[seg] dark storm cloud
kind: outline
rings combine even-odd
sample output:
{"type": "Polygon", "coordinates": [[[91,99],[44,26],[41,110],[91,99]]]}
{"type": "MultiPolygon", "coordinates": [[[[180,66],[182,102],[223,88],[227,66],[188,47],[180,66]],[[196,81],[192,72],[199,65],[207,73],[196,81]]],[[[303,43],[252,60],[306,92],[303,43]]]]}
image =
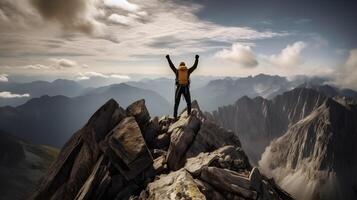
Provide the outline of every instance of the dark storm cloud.
{"type": "Polygon", "coordinates": [[[67,29],[71,29],[90,34],[95,30],[96,23],[97,23],[94,19],[90,17],[91,13],[89,13],[92,5],[94,4],[94,0],[31,0],[31,4],[35,7],[43,18],[43,19],[60,23],[63,27],[67,29]]]}

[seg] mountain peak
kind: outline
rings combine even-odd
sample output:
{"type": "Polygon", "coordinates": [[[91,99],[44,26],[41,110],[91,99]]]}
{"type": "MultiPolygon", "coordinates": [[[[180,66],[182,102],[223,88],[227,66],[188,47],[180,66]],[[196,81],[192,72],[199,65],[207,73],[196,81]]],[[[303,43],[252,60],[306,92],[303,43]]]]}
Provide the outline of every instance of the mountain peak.
{"type": "Polygon", "coordinates": [[[170,199],[174,198],[197,199],[292,199],[289,195],[280,189],[270,180],[261,175],[257,168],[252,168],[247,157],[241,147],[239,139],[232,131],[226,130],[205,118],[199,108],[198,103],[194,102],[192,114],[188,116],[186,110],[182,113],[177,121],[169,117],[151,118],[143,99],[133,103],[125,109],[121,108],[114,100],[110,100],[105,104],[94,114],[83,128],[76,132],[63,148],[57,160],[52,166],[37,192],[33,195],[32,199],[131,199],[170,199]]]}
{"type": "Polygon", "coordinates": [[[341,100],[338,102],[331,98],[327,98],[321,105],[308,115],[290,127],[284,135],[273,141],[263,154],[259,163],[262,170],[277,179],[277,182],[299,199],[355,199],[356,195],[354,187],[357,183],[352,177],[356,177],[357,162],[352,157],[357,153],[357,149],[355,143],[357,139],[357,128],[356,124],[357,116],[357,108],[355,104],[350,104],[341,100]],[[301,181],[293,186],[286,183],[291,181],[286,177],[297,177],[301,177],[301,181]],[[295,190],[299,187],[299,191],[295,190]]]}

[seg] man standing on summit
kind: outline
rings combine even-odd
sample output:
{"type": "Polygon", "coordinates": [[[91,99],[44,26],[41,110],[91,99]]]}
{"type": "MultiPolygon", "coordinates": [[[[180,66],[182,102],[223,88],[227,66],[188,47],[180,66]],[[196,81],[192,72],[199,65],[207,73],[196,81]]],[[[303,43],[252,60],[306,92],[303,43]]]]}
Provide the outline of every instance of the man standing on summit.
{"type": "Polygon", "coordinates": [[[195,55],[195,61],[194,65],[190,68],[187,68],[185,63],[181,62],[178,69],[175,67],[171,60],[169,55],[165,55],[168,61],[170,67],[175,74],[176,78],[175,80],[176,86],[175,97],[174,114],[174,118],[177,119],[177,111],[179,106],[181,95],[183,94],[187,104],[187,112],[189,116],[191,112],[191,100],[189,88],[190,82],[190,78],[189,80],[190,75],[197,67],[198,63],[199,55],[195,55]]]}

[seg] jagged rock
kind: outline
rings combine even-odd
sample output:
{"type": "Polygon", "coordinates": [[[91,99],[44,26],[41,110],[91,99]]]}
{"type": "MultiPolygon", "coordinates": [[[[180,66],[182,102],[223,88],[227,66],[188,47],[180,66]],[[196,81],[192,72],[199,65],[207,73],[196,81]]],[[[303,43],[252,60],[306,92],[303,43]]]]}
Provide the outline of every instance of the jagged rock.
{"type": "MultiPolygon", "coordinates": [[[[118,161],[113,163],[121,173],[125,176],[127,180],[131,180],[153,163],[153,160],[150,152],[146,146],[146,144],[139,127],[136,122],[134,117],[128,117],[124,119],[111,131],[110,136],[108,143],[110,147],[110,150],[114,153],[116,157],[120,158],[119,160],[113,159],[112,160],[118,161]]],[[[113,154],[107,154],[111,157],[113,157],[113,154]]]]}
{"type": "Polygon", "coordinates": [[[128,106],[126,110],[127,115],[135,117],[135,119],[138,124],[146,142],[149,147],[153,147],[155,137],[159,129],[158,119],[156,119],[150,120],[150,115],[145,105],[145,100],[143,99],[138,101],[137,101],[128,106]]]}
{"type": "Polygon", "coordinates": [[[144,130],[149,123],[150,121],[150,115],[145,105],[145,100],[143,99],[133,103],[127,107],[126,112],[128,116],[133,116],[139,125],[141,130],[144,130]]]}
{"type": "Polygon", "coordinates": [[[185,156],[186,152],[194,140],[195,137],[201,125],[201,122],[197,117],[193,116],[189,116],[191,117],[181,119],[172,125],[173,128],[170,127],[169,131],[172,130],[170,146],[169,147],[166,161],[169,168],[173,170],[177,170],[183,166],[186,158],[185,156]]]}
{"type": "Polygon", "coordinates": [[[146,190],[147,194],[147,200],[165,200],[178,199],[205,200],[205,197],[200,191],[191,175],[185,170],[179,170],[166,175],[162,175],[156,180],[148,185],[146,190]]]}
{"type": "Polygon", "coordinates": [[[105,162],[106,162],[103,156],[101,156],[94,167],[91,174],[83,185],[82,187],[75,198],[75,200],[99,199],[100,199],[103,194],[105,188],[106,189],[109,183],[108,176],[109,178],[108,172],[105,166],[105,162]]]}
{"type": "Polygon", "coordinates": [[[156,148],[161,149],[167,150],[168,146],[169,148],[170,141],[170,137],[167,133],[163,133],[159,135],[158,135],[156,139],[155,140],[156,144],[155,145],[156,148]]]}
{"type": "Polygon", "coordinates": [[[188,158],[186,163],[185,165],[185,169],[195,176],[199,176],[202,168],[210,166],[216,166],[215,162],[219,164],[221,168],[228,168],[237,171],[241,168],[237,168],[232,161],[227,162],[223,159],[228,156],[231,160],[234,159],[244,159],[244,161],[248,162],[248,164],[243,166],[245,170],[250,170],[250,166],[245,154],[239,150],[239,146],[238,148],[233,146],[224,146],[212,152],[201,153],[195,157],[189,158],[188,158]],[[223,167],[221,162],[223,162],[223,167]]]}
{"type": "Polygon", "coordinates": [[[222,194],[217,191],[209,184],[201,180],[197,179],[194,180],[197,186],[200,190],[205,196],[207,200],[225,200],[225,198],[222,194]]]}
{"type": "Polygon", "coordinates": [[[158,157],[162,156],[166,157],[167,153],[166,151],[159,149],[155,149],[152,151],[152,155],[154,159],[158,158],[158,157]]]}
{"type": "Polygon", "coordinates": [[[251,199],[257,199],[257,192],[252,190],[250,190],[251,186],[251,183],[249,179],[233,171],[214,167],[203,167],[201,173],[200,178],[215,187],[223,191],[226,191],[236,193],[243,196],[243,197],[251,199]]]}
{"type": "Polygon", "coordinates": [[[196,157],[187,159],[187,161],[185,165],[185,169],[189,172],[195,176],[199,176],[201,172],[201,169],[208,166],[214,161],[218,159],[219,157],[218,153],[213,152],[211,153],[202,153],[197,156],[196,157]]]}
{"type": "MultiPolygon", "coordinates": [[[[197,101],[198,100],[195,100],[191,102],[191,115],[195,115],[196,117],[202,121],[205,121],[206,117],[205,116],[201,110],[197,101]]],[[[181,117],[186,118],[188,117],[187,108],[186,108],[181,112],[180,117],[181,119],[181,117]]]]}
{"type": "Polygon", "coordinates": [[[120,108],[114,101],[110,101],[94,115],[84,128],[75,134],[63,149],[59,158],[49,173],[34,199],[75,199],[80,200],[95,199],[126,200],[197,199],[211,199],[215,200],[236,199],[252,199],[257,198],[273,200],[278,199],[290,199],[282,191],[255,169],[251,169],[248,159],[241,147],[238,138],[232,133],[206,120],[197,105],[193,110],[192,115],[187,117],[184,112],[176,122],[168,117],[150,119],[144,101],[138,101],[131,105],[125,110],[120,108]],[[151,139],[145,136],[155,136],[151,148],[148,148],[151,139]]]}
{"type": "Polygon", "coordinates": [[[163,155],[159,157],[154,160],[154,162],[153,166],[156,174],[161,174],[165,171],[167,170],[166,164],[165,161],[165,156],[163,155]]]}
{"type": "Polygon", "coordinates": [[[296,88],[277,96],[270,100],[260,97],[250,98],[246,96],[242,97],[233,104],[221,107],[211,113],[213,114],[208,116],[209,119],[214,119],[214,121],[225,128],[233,131],[238,135],[244,149],[253,164],[257,164],[263,152],[273,139],[283,135],[291,125],[304,118],[321,105],[326,100],[326,96],[323,95],[315,90],[303,88],[296,88]]]}
{"type": "Polygon", "coordinates": [[[121,110],[116,102],[111,99],[97,111],[95,113],[89,120],[84,127],[74,134],[69,141],[65,144],[60,153],[57,160],[53,163],[38,190],[32,197],[32,199],[50,199],[48,198],[55,199],[70,200],[74,199],[80,189],[89,176],[101,153],[99,147],[99,143],[106,135],[121,119],[121,110]]]}
{"type": "Polygon", "coordinates": [[[273,141],[263,154],[259,164],[263,172],[270,177],[272,177],[288,191],[298,199],[322,199],[326,200],[343,199],[357,199],[357,164],[356,156],[357,152],[357,104],[352,102],[341,99],[335,99],[329,98],[324,103],[305,118],[299,121],[288,129],[284,135],[273,141]],[[289,181],[288,177],[298,177],[302,181],[297,182],[293,185],[285,184],[289,181]]]}
{"type": "Polygon", "coordinates": [[[211,151],[227,145],[231,145],[239,147],[241,146],[240,142],[237,137],[232,131],[226,130],[219,126],[213,122],[209,121],[205,120],[207,121],[204,121],[193,143],[190,147],[187,152],[187,157],[192,157],[197,155],[201,152],[209,152],[211,151]]]}

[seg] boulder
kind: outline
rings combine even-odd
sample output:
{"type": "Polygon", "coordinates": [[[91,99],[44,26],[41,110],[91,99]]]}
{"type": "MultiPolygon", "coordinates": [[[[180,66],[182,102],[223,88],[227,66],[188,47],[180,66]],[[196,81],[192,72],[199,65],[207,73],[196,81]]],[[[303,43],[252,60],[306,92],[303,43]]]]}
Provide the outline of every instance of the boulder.
{"type": "Polygon", "coordinates": [[[181,170],[173,172],[166,175],[162,175],[158,177],[159,178],[148,185],[146,190],[147,196],[145,199],[150,200],[169,200],[176,199],[180,200],[182,199],[201,200],[205,200],[205,197],[200,191],[191,175],[185,170],[181,170]]]}
{"type": "Polygon", "coordinates": [[[226,199],[221,193],[216,190],[209,184],[201,180],[197,179],[194,180],[197,186],[200,190],[205,196],[207,200],[224,200],[226,199]]]}
{"type": "Polygon", "coordinates": [[[145,100],[143,99],[138,101],[137,101],[128,106],[126,110],[126,114],[129,116],[133,116],[138,124],[142,133],[146,143],[149,148],[153,148],[155,144],[155,138],[158,133],[160,128],[159,124],[159,120],[157,116],[151,120],[150,119],[150,115],[147,108],[145,104],[145,100]]]}
{"type": "Polygon", "coordinates": [[[216,160],[218,160],[219,156],[217,153],[211,152],[213,153],[202,153],[195,157],[187,159],[186,163],[184,167],[185,169],[193,175],[195,176],[199,176],[202,168],[210,166],[210,164],[216,160]]]}
{"type": "MultiPolygon", "coordinates": [[[[203,167],[214,166],[222,168],[226,168],[235,171],[240,171],[240,168],[237,168],[234,163],[234,160],[240,160],[243,162],[249,161],[244,159],[246,155],[239,151],[240,147],[228,146],[224,146],[212,152],[203,152],[196,156],[197,157],[188,158],[184,167],[185,169],[195,176],[199,176],[203,167]]],[[[247,164],[249,165],[244,165],[244,170],[249,170],[251,165],[247,164]]]]}
{"type": "Polygon", "coordinates": [[[139,125],[140,128],[143,132],[148,125],[150,121],[150,115],[145,105],[145,101],[144,98],[133,103],[127,107],[126,112],[127,116],[133,116],[139,125]]]}
{"type": "Polygon", "coordinates": [[[186,159],[185,155],[187,150],[191,145],[200,127],[201,122],[198,118],[194,116],[189,116],[191,117],[181,119],[175,123],[170,127],[169,131],[171,131],[171,138],[166,161],[169,168],[173,170],[177,170],[183,166],[186,159]]]}
{"type": "Polygon", "coordinates": [[[142,135],[139,127],[134,117],[128,117],[124,119],[111,131],[109,140],[108,141],[108,145],[111,152],[106,151],[107,155],[112,158],[114,166],[122,173],[127,180],[131,180],[132,179],[142,172],[148,167],[152,165],[153,159],[149,150],[146,145],[145,141],[142,135]]]}
{"type": "Polygon", "coordinates": [[[222,191],[226,191],[238,194],[246,198],[253,199],[257,199],[257,192],[253,190],[251,190],[251,183],[248,177],[245,177],[238,173],[230,170],[217,168],[218,167],[204,167],[201,173],[200,178],[208,183],[214,187],[222,191]]]}
{"type": "Polygon", "coordinates": [[[163,133],[159,135],[158,135],[155,140],[155,147],[159,149],[167,150],[170,144],[170,137],[167,133],[163,133]]]}
{"type": "Polygon", "coordinates": [[[202,152],[209,152],[217,149],[224,146],[228,145],[232,145],[237,147],[241,146],[240,142],[237,136],[231,131],[225,129],[219,126],[213,122],[211,121],[207,121],[207,120],[203,122],[201,127],[193,143],[190,147],[187,152],[187,157],[193,157],[197,155],[202,152]]]}

